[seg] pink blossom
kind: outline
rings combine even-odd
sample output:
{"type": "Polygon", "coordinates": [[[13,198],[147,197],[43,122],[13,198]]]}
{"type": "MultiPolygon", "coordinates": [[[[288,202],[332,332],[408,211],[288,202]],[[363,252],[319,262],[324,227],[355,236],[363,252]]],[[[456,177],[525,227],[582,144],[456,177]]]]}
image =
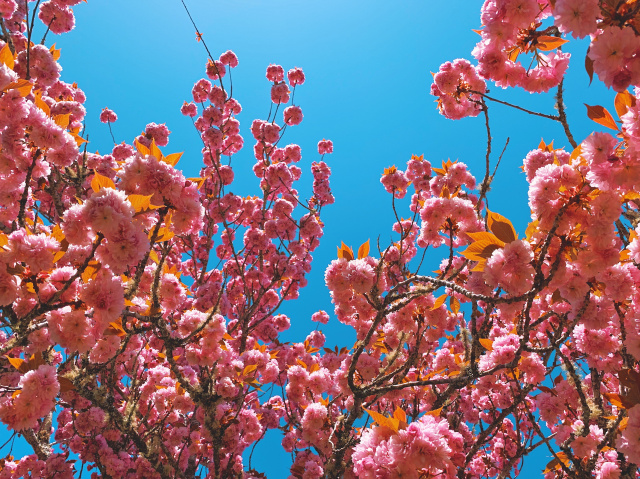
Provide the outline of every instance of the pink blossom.
{"type": "Polygon", "coordinates": [[[107,108],[103,108],[103,109],[100,115],[100,121],[104,123],[112,123],[116,121],[117,119],[117,115],[111,110],[107,108]]]}
{"type": "Polygon", "coordinates": [[[286,83],[282,82],[283,83],[277,83],[272,86],[271,91],[271,98],[273,102],[277,104],[286,103],[289,101],[290,91],[286,83]]]}
{"type": "Polygon", "coordinates": [[[312,316],[311,320],[315,322],[318,322],[323,324],[327,324],[329,320],[329,315],[324,311],[319,311],[315,313],[312,316]]]}
{"type": "Polygon", "coordinates": [[[297,125],[301,123],[303,117],[302,110],[297,106],[289,106],[283,111],[284,117],[284,121],[287,125],[292,126],[297,125]]]}
{"type": "Polygon", "coordinates": [[[267,68],[266,74],[266,78],[270,81],[276,83],[284,81],[284,70],[281,65],[270,64],[267,68]]]}
{"type": "Polygon", "coordinates": [[[238,66],[238,59],[234,52],[230,50],[229,50],[220,55],[220,61],[222,64],[230,66],[232,68],[234,68],[238,66]]]}
{"type": "Polygon", "coordinates": [[[208,60],[206,67],[206,73],[208,77],[212,80],[216,80],[220,79],[224,77],[226,73],[226,69],[224,65],[221,61],[214,61],[208,60]]]}
{"type": "Polygon", "coordinates": [[[318,153],[321,155],[333,153],[333,143],[331,140],[327,140],[323,139],[318,144],[318,153]]]}
{"type": "Polygon", "coordinates": [[[572,33],[574,38],[582,38],[595,32],[597,28],[597,21],[601,15],[600,8],[598,0],[557,0],[553,6],[553,13],[556,24],[562,33],[572,33]]]}
{"type": "Polygon", "coordinates": [[[52,33],[57,34],[65,33],[71,31],[75,25],[75,19],[71,10],[71,9],[52,0],[41,3],[38,16],[43,23],[48,26],[52,33]]]}
{"type": "Polygon", "coordinates": [[[295,67],[294,69],[290,69],[287,74],[288,80],[290,85],[294,87],[298,85],[302,85],[305,81],[305,76],[301,68],[295,67]]]}

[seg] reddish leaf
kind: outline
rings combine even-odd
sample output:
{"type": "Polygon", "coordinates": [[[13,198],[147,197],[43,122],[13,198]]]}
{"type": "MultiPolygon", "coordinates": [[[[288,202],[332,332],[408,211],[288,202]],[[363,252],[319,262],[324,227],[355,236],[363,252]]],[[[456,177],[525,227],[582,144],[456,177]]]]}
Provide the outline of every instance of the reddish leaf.
{"type": "Polygon", "coordinates": [[[588,117],[597,123],[608,128],[615,130],[619,130],[618,126],[610,113],[603,107],[599,105],[591,106],[585,103],[587,110],[588,117]]]}
{"type": "Polygon", "coordinates": [[[496,237],[505,243],[509,243],[517,239],[517,234],[511,222],[506,218],[496,213],[487,210],[488,216],[488,227],[491,232],[494,233],[496,237]]]}
{"type": "Polygon", "coordinates": [[[585,57],[585,69],[589,77],[590,81],[589,80],[589,84],[590,86],[593,80],[594,70],[594,64],[593,60],[589,57],[589,52],[590,48],[589,48],[585,57]]]}
{"type": "Polygon", "coordinates": [[[58,379],[60,386],[60,392],[64,393],[65,392],[70,391],[75,389],[75,387],[72,381],[65,377],[59,376],[58,375],[58,379]]]}
{"type": "Polygon", "coordinates": [[[342,242],[342,243],[341,247],[338,247],[338,258],[343,258],[349,261],[353,260],[354,258],[353,250],[342,242]]]}

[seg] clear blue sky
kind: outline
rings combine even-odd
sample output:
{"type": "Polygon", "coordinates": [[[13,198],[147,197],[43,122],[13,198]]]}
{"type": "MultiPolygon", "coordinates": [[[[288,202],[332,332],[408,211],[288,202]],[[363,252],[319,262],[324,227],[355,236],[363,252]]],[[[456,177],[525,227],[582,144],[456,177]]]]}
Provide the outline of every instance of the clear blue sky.
{"type": "MultiPolygon", "coordinates": [[[[390,197],[379,182],[383,169],[394,164],[402,169],[412,154],[422,154],[435,165],[449,158],[467,163],[478,180],[484,173],[485,131],[482,117],[453,122],[439,115],[429,89],[433,73],[445,61],[469,56],[478,38],[480,1],[458,0],[435,2],[420,0],[325,0],[321,2],[297,0],[186,0],[192,14],[214,57],[231,48],[239,57],[240,66],[233,70],[234,94],[244,108],[239,117],[246,148],[233,160],[238,184],[231,190],[244,195],[258,191],[258,181],[250,170],[254,162],[249,127],[254,118],[266,119],[270,107],[269,84],[264,75],[267,64],[278,63],[286,69],[302,66],[308,79],[295,96],[305,115],[301,125],[287,130],[284,143],[300,143],[303,153],[301,191],[308,198],[312,180],[308,166],[317,159],[316,144],[323,137],[334,141],[334,154],[327,158],[333,172],[331,183],[337,202],[324,210],[325,234],[315,256],[314,267],[300,301],[286,305],[285,311],[292,319],[292,328],[285,340],[303,340],[307,332],[316,326],[308,320],[313,312],[322,309],[333,312],[323,278],[326,265],[336,257],[336,246],[343,242],[356,247],[368,239],[388,245],[393,218],[390,197]]],[[[179,165],[189,177],[198,174],[200,143],[190,120],[178,112],[184,100],[190,100],[191,85],[204,75],[206,55],[179,0],[91,0],[75,7],[77,26],[72,33],[47,39],[61,48],[62,80],[78,83],[87,95],[89,150],[107,152],[113,146],[106,126],[97,120],[102,107],[112,108],[120,117],[113,127],[116,140],[131,142],[149,122],[166,123],[172,132],[166,152],[185,151],[179,165]]],[[[529,220],[525,177],[519,168],[526,153],[537,146],[542,137],[558,146],[569,145],[559,125],[494,104],[490,106],[495,153],[501,150],[508,135],[511,139],[489,197],[492,209],[510,218],[521,235],[529,220]]],[[[613,94],[595,83],[587,89],[588,79],[583,67],[586,43],[573,41],[564,47],[575,55],[568,72],[567,111],[576,141],[580,141],[598,125],[587,119],[583,102],[612,108],[613,94]]],[[[259,445],[253,464],[274,478],[287,477],[290,459],[280,451],[278,434],[268,436],[277,443],[259,445]]],[[[491,87],[492,95],[544,113],[553,113],[553,95],[537,95],[491,87]]],[[[328,337],[328,345],[352,345],[354,336],[334,318],[323,329],[328,337]]],[[[543,454],[539,461],[530,459],[524,477],[537,477],[546,461],[543,454]]],[[[427,270],[435,269],[440,257],[432,254],[427,270]]]]}

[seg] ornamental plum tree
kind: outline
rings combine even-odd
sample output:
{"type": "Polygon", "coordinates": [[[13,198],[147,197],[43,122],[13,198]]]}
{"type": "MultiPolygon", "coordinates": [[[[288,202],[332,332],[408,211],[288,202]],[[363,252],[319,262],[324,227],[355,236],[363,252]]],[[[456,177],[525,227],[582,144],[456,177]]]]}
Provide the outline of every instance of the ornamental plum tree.
{"type": "MultiPolygon", "coordinates": [[[[412,156],[404,169],[386,168],[381,180],[396,214],[391,245],[362,244],[357,251],[343,244],[324,274],[338,320],[353,329],[358,340],[353,347],[327,348],[322,331],[311,331],[302,342],[284,343],[278,337],[292,321],[278,310],[284,301],[297,299],[323,233],[322,208],[333,203],[325,155],[334,152],[331,140],[318,142],[319,161],[311,163],[312,197],[304,200],[296,189],[303,179],[300,146],[284,142],[285,131],[304,120],[293,93],[306,82],[302,69],[267,66],[272,113],[251,123],[255,173],[260,187],[255,196],[241,197],[229,191],[235,176],[230,160],[245,146],[237,116],[243,108],[233,96],[228,72],[239,64],[231,50],[209,59],[181,112],[191,118],[201,140],[200,176],[186,179],[176,166],[181,155],[163,153],[170,133],[165,125],[152,123],[130,143],[116,144],[108,155],[90,154],[82,134],[85,96],[79,86],[60,81],[59,51],[33,42],[36,15],[54,35],[73,29],[75,0],[0,0],[2,37],[0,47],[0,305],[2,312],[0,343],[0,420],[32,446],[33,454],[0,461],[0,478],[72,478],[86,468],[94,478],[265,478],[245,462],[245,453],[271,429],[282,431],[282,448],[292,454],[291,478],[503,478],[516,476],[528,454],[542,447],[553,457],[542,473],[548,478],[634,478],[640,463],[640,89],[628,90],[640,83],[640,3],[633,0],[487,0],[482,7],[480,39],[472,53],[477,65],[461,58],[441,65],[431,85],[441,113],[451,119],[483,115],[487,129],[486,168],[479,184],[465,163],[448,161],[436,166],[422,156],[412,156]],[[573,150],[558,149],[543,141],[523,158],[532,220],[521,238],[509,220],[485,206],[494,175],[489,103],[496,101],[561,124],[573,150]],[[578,142],[571,132],[564,107],[563,80],[571,56],[561,49],[568,36],[590,39],[586,70],[617,92],[612,104],[619,121],[603,106],[588,106],[588,117],[614,133],[597,131],[578,142]],[[488,95],[487,81],[540,94],[556,88],[557,114],[534,112],[488,95]],[[441,252],[440,269],[431,276],[419,272],[428,248],[441,252]],[[397,212],[409,192],[407,220],[397,212]]],[[[118,116],[106,108],[98,115],[110,126],[118,116]]],[[[326,325],[330,315],[320,310],[310,319],[326,325]]]]}

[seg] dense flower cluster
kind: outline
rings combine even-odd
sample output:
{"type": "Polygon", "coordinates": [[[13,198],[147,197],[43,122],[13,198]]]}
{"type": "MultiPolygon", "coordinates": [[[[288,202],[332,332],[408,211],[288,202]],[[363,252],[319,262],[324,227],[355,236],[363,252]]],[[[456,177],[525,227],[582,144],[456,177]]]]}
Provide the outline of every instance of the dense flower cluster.
{"type": "MultiPolygon", "coordinates": [[[[71,478],[88,468],[93,478],[264,478],[247,461],[248,451],[272,429],[282,432],[281,448],[292,455],[291,478],[480,478],[517,476],[527,453],[545,446],[552,458],[543,471],[546,479],[584,477],[615,479],[639,477],[640,417],[640,90],[626,91],[639,80],[636,1],[488,0],[483,4],[481,39],[473,53],[479,65],[460,59],[442,64],[431,86],[442,114],[453,120],[485,113],[488,137],[485,177],[478,183],[465,163],[447,160],[440,166],[413,155],[404,168],[388,167],[380,178],[396,213],[405,197],[409,218],[396,217],[391,245],[363,243],[356,252],[344,243],[324,273],[337,320],[356,332],[354,347],[330,347],[318,328],[299,342],[282,342],[280,334],[290,328],[292,319],[278,311],[284,301],[298,298],[323,232],[322,209],[333,203],[328,158],[334,147],[330,140],[320,140],[309,178],[303,176],[302,147],[284,142],[284,133],[304,120],[294,92],[306,81],[302,69],[270,64],[266,71],[272,113],[249,124],[257,195],[244,197],[231,192],[236,174],[230,160],[245,147],[238,116],[243,107],[233,96],[229,74],[240,62],[231,50],[209,60],[180,111],[192,121],[201,141],[199,177],[186,178],[176,166],[181,154],[164,154],[171,133],[166,124],[151,123],[130,143],[116,144],[108,154],[83,152],[84,92],[60,80],[59,50],[28,42],[36,15],[55,34],[73,29],[75,0],[50,0],[30,6],[26,1],[0,0],[4,31],[0,45],[0,302],[3,323],[0,341],[0,421],[28,441],[35,454],[0,460],[0,478],[71,478]],[[493,174],[486,80],[539,93],[558,86],[558,115],[538,114],[562,124],[573,150],[557,149],[543,141],[524,158],[532,222],[520,237],[509,220],[485,206],[493,174]],[[569,61],[561,34],[592,38],[588,59],[603,82],[619,91],[614,103],[619,123],[603,107],[589,107],[589,116],[614,134],[597,131],[578,143],[572,137],[562,102],[562,80],[569,61]],[[439,269],[429,276],[419,272],[427,250],[443,253],[439,269]],[[296,188],[312,177],[311,198],[304,200],[296,188]]],[[[327,311],[318,311],[309,318],[320,326],[332,321],[327,311]]],[[[104,124],[117,121],[117,114],[106,108],[99,115],[104,124]]]]}

